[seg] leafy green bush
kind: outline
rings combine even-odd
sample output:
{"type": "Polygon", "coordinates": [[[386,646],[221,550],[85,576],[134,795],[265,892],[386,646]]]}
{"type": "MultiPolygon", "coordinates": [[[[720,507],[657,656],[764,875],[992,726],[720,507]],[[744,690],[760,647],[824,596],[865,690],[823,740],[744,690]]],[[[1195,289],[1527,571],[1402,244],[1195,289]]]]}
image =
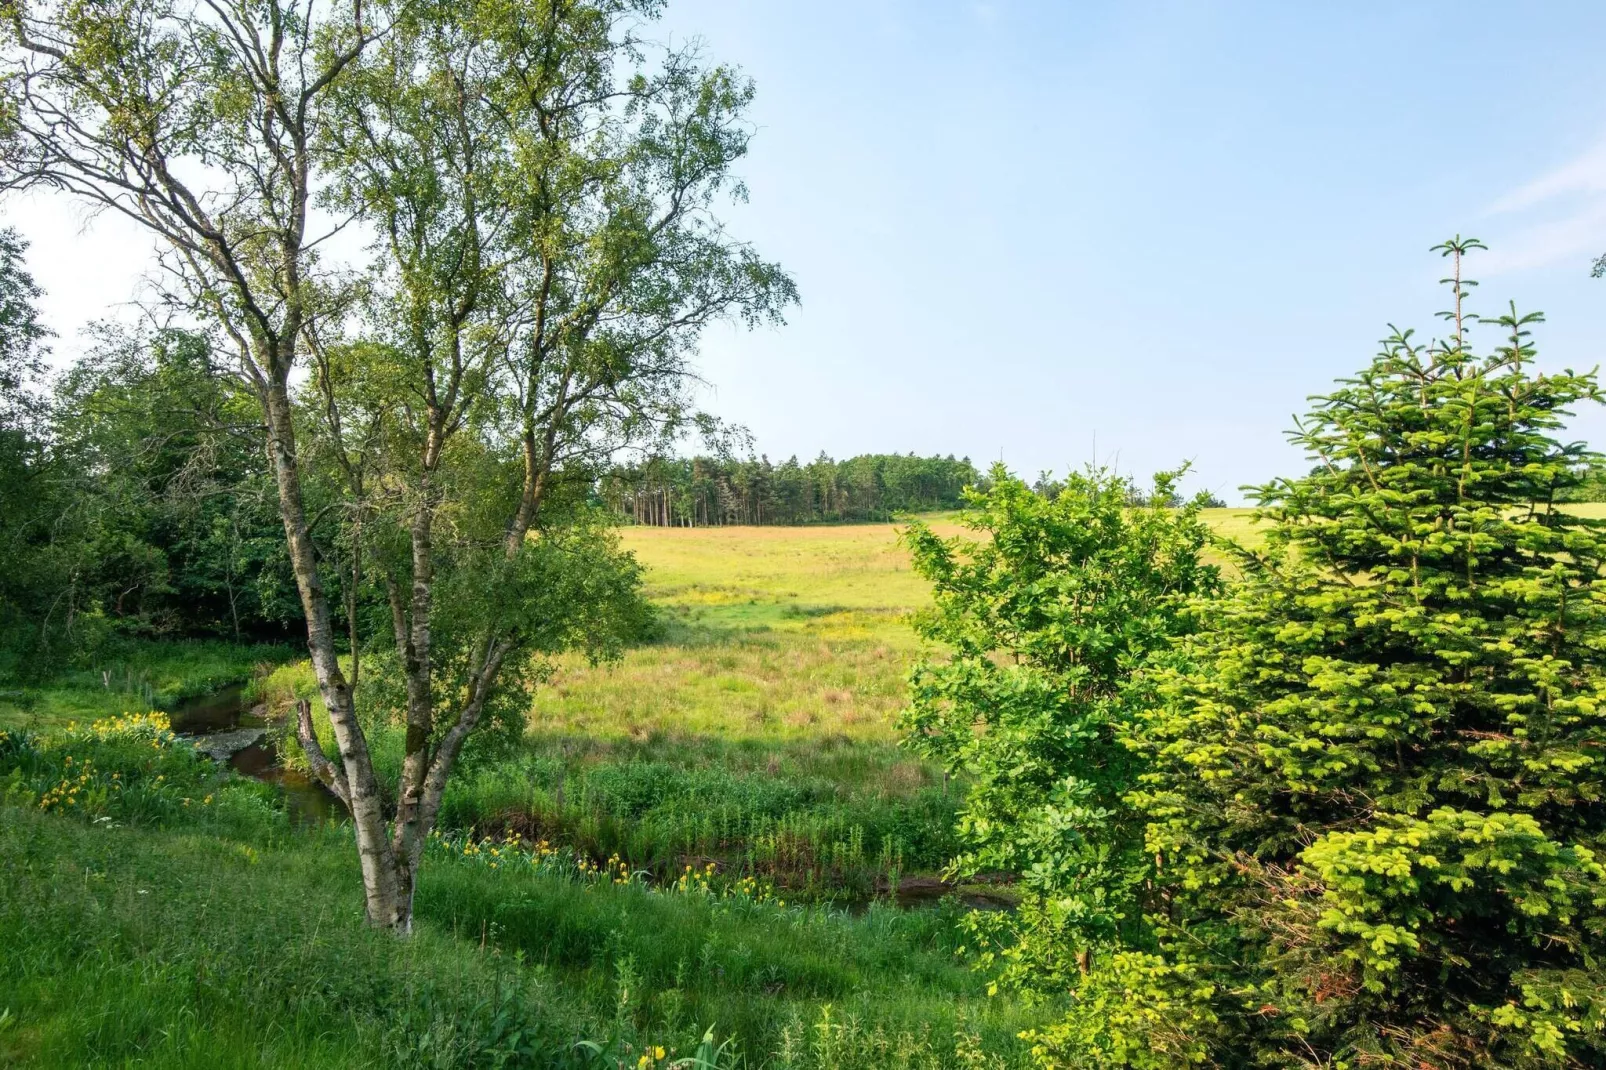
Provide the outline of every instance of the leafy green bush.
{"type": "Polygon", "coordinates": [[[1001,980],[1030,992],[1065,991],[1096,949],[1145,942],[1140,896],[1149,869],[1140,819],[1124,801],[1141,768],[1120,737],[1138,706],[1140,673],[1192,627],[1188,598],[1217,590],[1218,572],[1200,559],[1208,537],[1195,505],[1173,508],[1175,475],[1160,476],[1144,507],[1133,507],[1134,488],[1127,480],[1099,471],[1069,475],[1052,498],[1036,493],[998,465],[985,492],[971,492],[962,522],[987,536],[986,540],[942,539],[920,524],[910,531],[915,568],[934,585],[935,607],[917,622],[921,634],[948,652],[918,665],[911,675],[911,705],[902,718],[909,745],[969,780],[960,815],[957,872],[1018,871],[1025,896],[1017,921],[983,915],[974,920],[986,965],[1003,955],[1001,980]]]}

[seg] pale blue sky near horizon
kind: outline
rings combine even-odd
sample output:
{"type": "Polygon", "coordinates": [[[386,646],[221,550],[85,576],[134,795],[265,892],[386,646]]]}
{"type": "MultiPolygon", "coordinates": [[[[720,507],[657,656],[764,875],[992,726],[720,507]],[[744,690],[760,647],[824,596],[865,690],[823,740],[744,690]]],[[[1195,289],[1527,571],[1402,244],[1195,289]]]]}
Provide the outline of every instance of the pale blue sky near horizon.
{"type": "MultiPolygon", "coordinates": [[[[803,299],[780,330],[711,330],[699,358],[713,412],[749,427],[768,456],[890,452],[967,454],[980,465],[999,458],[1026,476],[1100,459],[1141,474],[1191,459],[1195,486],[1239,502],[1238,486],[1305,469],[1283,434],[1306,397],[1367,362],[1390,322],[1434,333],[1443,265],[1428,247],[1459,231],[1492,246],[1472,264],[1482,311],[1501,312],[1507,299],[1548,315],[1538,334],[1542,366],[1594,367],[1606,351],[1606,281],[1589,278],[1593,257],[1606,251],[1606,4],[1098,2],[899,0],[670,0],[654,38],[703,38],[709,58],[738,65],[757,82],[752,152],[741,168],[751,200],[729,211],[731,228],[795,275],[803,299]]],[[[31,259],[50,294],[45,311],[65,340],[109,303],[128,299],[143,247],[104,221],[82,232],[75,212],[37,199],[6,213],[36,244],[31,259]]],[[[1606,448],[1606,413],[1579,418],[1578,434],[1606,448]]]]}

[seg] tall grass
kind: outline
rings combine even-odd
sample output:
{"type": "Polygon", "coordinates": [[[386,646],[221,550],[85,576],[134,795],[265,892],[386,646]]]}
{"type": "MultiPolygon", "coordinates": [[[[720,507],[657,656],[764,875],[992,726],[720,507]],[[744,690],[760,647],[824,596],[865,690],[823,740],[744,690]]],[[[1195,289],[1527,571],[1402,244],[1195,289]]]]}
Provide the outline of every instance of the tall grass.
{"type": "Polygon", "coordinates": [[[440,815],[446,827],[471,828],[488,835],[512,830],[532,840],[548,839],[576,846],[598,858],[617,854],[635,866],[672,874],[685,862],[713,859],[805,895],[866,897],[901,872],[936,870],[952,853],[953,802],[934,787],[890,796],[846,791],[839,783],[826,778],[634,758],[570,764],[547,753],[471,769],[451,785],[440,815]]]}
{"type": "Polygon", "coordinates": [[[916,1067],[1020,1065],[1023,1055],[1015,1035],[1034,1019],[1023,1008],[986,998],[961,960],[953,909],[918,913],[876,906],[861,916],[785,903],[746,884],[721,894],[704,884],[649,888],[627,869],[617,879],[584,864],[538,865],[543,856],[440,844],[432,852],[417,898],[418,935],[404,942],[372,932],[361,922],[357,874],[345,826],[295,831],[265,786],[223,773],[150,718],[135,718],[42,737],[7,731],[0,743],[0,1059],[40,1065],[259,1066],[617,1066],[664,1065],[702,1049],[714,1066],[916,1067]]]}

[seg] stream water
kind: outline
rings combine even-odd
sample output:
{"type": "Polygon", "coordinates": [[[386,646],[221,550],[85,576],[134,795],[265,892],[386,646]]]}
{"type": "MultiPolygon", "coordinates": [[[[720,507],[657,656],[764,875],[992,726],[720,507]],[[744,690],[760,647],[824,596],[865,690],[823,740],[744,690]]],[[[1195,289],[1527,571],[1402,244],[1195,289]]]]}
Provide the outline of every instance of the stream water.
{"type": "Polygon", "coordinates": [[[245,775],[278,787],[293,823],[313,824],[344,816],[344,806],[323,785],[280,763],[264,707],[248,707],[243,685],[238,685],[182,702],[168,715],[174,732],[192,739],[200,749],[245,775]]]}

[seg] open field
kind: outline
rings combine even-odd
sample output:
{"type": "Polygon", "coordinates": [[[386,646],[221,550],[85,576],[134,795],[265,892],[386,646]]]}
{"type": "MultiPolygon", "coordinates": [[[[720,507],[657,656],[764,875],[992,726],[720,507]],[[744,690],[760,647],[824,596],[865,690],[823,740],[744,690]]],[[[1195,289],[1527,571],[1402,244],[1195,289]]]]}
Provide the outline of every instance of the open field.
{"type": "Polygon", "coordinates": [[[891,741],[890,717],[902,700],[902,678],[916,642],[906,617],[925,602],[928,588],[913,572],[892,524],[836,527],[784,528],[625,528],[623,540],[647,568],[648,594],[665,615],[665,640],[629,653],[622,664],[593,670],[568,661],[538,699],[531,720],[535,731],[579,734],[600,740],[641,740],[657,735],[777,744],[833,738],[891,741]]]}
{"type": "MultiPolygon", "coordinates": [[[[648,592],[670,623],[665,641],[629,652],[621,664],[592,669],[568,660],[536,700],[531,729],[611,741],[706,736],[775,746],[831,738],[890,743],[894,738],[891,718],[903,701],[903,680],[918,643],[907,618],[928,601],[929,587],[913,572],[894,523],[827,527],[625,528],[624,542],[647,568],[648,592]]],[[[1248,509],[1207,510],[1208,521],[1222,536],[1252,545],[1258,544],[1248,509]]],[[[944,516],[931,522],[940,535],[964,534],[963,527],[944,516]]]]}
{"type": "MultiPolygon", "coordinates": [[[[625,528],[624,542],[647,568],[648,591],[669,622],[665,641],[631,651],[620,664],[592,669],[573,659],[565,661],[532,710],[532,730],[611,742],[698,738],[785,750],[839,740],[891,745],[895,740],[892,719],[903,700],[904,678],[919,646],[908,616],[928,602],[929,587],[913,572],[894,523],[831,527],[625,528]]],[[[1208,520],[1224,537],[1257,544],[1248,508],[1208,510],[1208,520]]],[[[944,536],[966,530],[945,516],[931,523],[944,536]]]]}

